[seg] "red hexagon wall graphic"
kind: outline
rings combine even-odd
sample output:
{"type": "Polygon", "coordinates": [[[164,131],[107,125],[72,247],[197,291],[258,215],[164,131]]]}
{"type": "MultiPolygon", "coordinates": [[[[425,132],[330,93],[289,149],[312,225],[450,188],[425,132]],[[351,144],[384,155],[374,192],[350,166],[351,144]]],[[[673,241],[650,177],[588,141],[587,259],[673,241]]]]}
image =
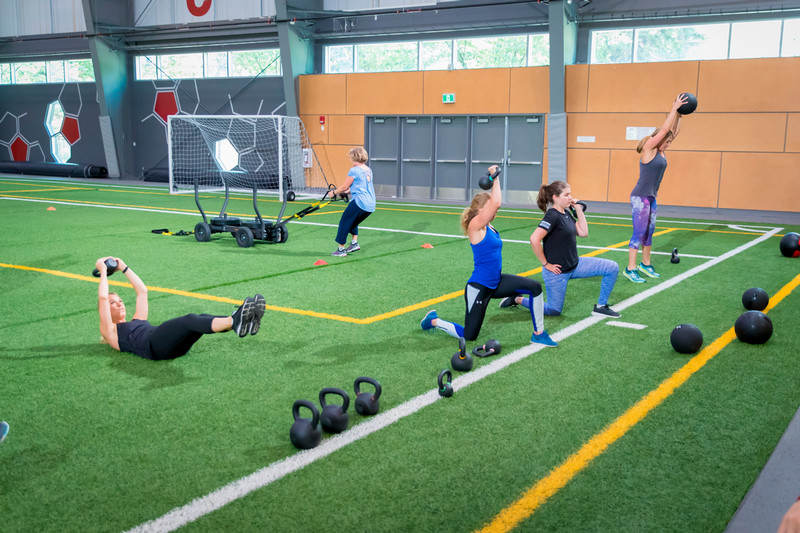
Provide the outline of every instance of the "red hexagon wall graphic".
{"type": "Polygon", "coordinates": [[[77,118],[72,116],[65,116],[61,130],[61,132],[69,143],[70,145],[74,145],[80,138],[80,133],[79,124],[77,118]]]}
{"type": "Polygon", "coordinates": [[[179,110],[176,96],[174,90],[167,91],[157,91],[154,107],[155,114],[165,123],[168,121],[168,116],[177,114],[179,110]]]}
{"type": "Polygon", "coordinates": [[[0,119],[0,146],[6,147],[9,158],[14,161],[27,161],[31,160],[42,161],[46,160],[45,155],[38,141],[29,141],[23,132],[23,130],[30,132],[30,128],[21,128],[20,120],[28,114],[24,113],[18,116],[6,111],[0,119]],[[37,149],[39,155],[35,154],[37,149]]]}
{"type": "Polygon", "coordinates": [[[13,161],[27,161],[28,155],[29,146],[26,141],[21,138],[22,137],[16,136],[9,146],[11,153],[13,161]]]}

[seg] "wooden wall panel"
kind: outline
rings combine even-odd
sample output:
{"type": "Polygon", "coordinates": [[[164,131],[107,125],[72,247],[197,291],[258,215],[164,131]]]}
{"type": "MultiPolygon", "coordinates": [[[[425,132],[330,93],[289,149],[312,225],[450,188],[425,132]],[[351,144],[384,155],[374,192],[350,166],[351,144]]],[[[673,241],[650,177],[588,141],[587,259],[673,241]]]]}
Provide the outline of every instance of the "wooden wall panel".
{"type": "Polygon", "coordinates": [[[346,74],[329,74],[327,75],[299,75],[299,114],[313,115],[346,114],[346,74]]]}
{"type": "Polygon", "coordinates": [[[680,134],[669,150],[698,150],[783,152],[786,135],[786,113],[699,113],[682,118],[680,134]]]}
{"type": "Polygon", "coordinates": [[[363,115],[333,115],[329,117],[330,121],[330,130],[329,139],[331,144],[337,144],[341,145],[348,144],[354,146],[364,146],[365,123],[365,119],[363,115]]]}
{"type": "Polygon", "coordinates": [[[800,111],[800,57],[796,58],[774,58],[704,61],[700,63],[700,70],[698,95],[698,110],[704,112],[761,112],[800,111]]]}
{"type": "Polygon", "coordinates": [[[630,193],[638,180],[639,174],[639,154],[632,150],[611,150],[609,161],[609,177],[608,202],[620,202],[630,204],[630,193]]]}
{"type": "Polygon", "coordinates": [[[444,71],[425,71],[424,76],[424,114],[500,114],[509,112],[510,69],[479,69],[444,71]],[[443,93],[455,93],[455,104],[442,104],[442,97],[443,93]]]}
{"type": "MultiPolygon", "coordinates": [[[[720,152],[675,152],[671,150],[667,150],[668,165],[658,193],[657,201],[659,205],[677,205],[699,207],[717,207],[720,176],[721,156],[720,152]]],[[[636,177],[638,178],[638,167],[636,177]]]]}
{"type": "Polygon", "coordinates": [[[581,200],[607,201],[608,193],[609,150],[569,149],[567,157],[568,179],[573,196],[581,200]]]}
{"type": "Polygon", "coordinates": [[[531,67],[529,68],[516,68],[510,69],[510,85],[509,112],[521,114],[530,113],[548,113],[550,109],[549,88],[549,67],[531,67]]]}
{"type": "Polygon", "coordinates": [[[786,152],[791,152],[800,153],[800,113],[795,114],[793,113],[788,115],[787,122],[787,129],[785,149],[786,152]]]}
{"type": "Polygon", "coordinates": [[[565,88],[566,92],[565,101],[565,105],[567,113],[586,112],[587,108],[588,88],[589,66],[585,64],[580,65],[567,65],[565,71],[565,88]]]}
{"type": "Polygon", "coordinates": [[[676,97],[683,92],[697,93],[698,79],[698,61],[682,61],[665,63],[642,63],[603,65],[593,65],[589,67],[587,112],[657,112],[668,113],[676,97]]]}
{"type": "Polygon", "coordinates": [[[381,73],[347,74],[347,82],[346,111],[340,114],[407,115],[417,115],[423,113],[423,72],[404,72],[400,73],[381,73]]]}
{"type": "Polygon", "coordinates": [[[320,144],[327,144],[329,137],[329,126],[328,128],[329,117],[324,115],[305,115],[301,114],[300,118],[304,125],[309,136],[309,140],[313,145],[320,144]],[[326,122],[324,126],[319,123],[319,116],[325,116],[326,122]]]}
{"type": "Polygon", "coordinates": [[[626,140],[626,127],[645,127],[654,129],[662,124],[666,118],[666,114],[636,114],[628,113],[616,114],[596,113],[568,114],[568,148],[610,148],[635,150],[639,141],[631,140],[626,140]],[[595,137],[595,143],[580,143],[576,140],[578,136],[595,137]]]}
{"type": "Polygon", "coordinates": [[[328,182],[336,184],[337,186],[343,183],[351,167],[351,164],[347,153],[354,146],[348,145],[319,145],[314,147],[316,153],[328,182]]]}
{"type": "Polygon", "coordinates": [[[725,153],[722,158],[722,175],[720,183],[719,208],[726,208],[797,212],[800,195],[800,181],[798,177],[798,168],[800,168],[800,154],[725,153]]]}

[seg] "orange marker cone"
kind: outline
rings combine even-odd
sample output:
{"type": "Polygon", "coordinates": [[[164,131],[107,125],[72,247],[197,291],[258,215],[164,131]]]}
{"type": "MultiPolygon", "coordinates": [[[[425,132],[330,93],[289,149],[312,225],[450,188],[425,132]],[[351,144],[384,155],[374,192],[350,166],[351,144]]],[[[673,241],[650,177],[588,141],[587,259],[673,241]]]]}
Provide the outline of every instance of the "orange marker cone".
{"type": "Polygon", "coordinates": [[[51,206],[46,209],[46,210],[51,211],[55,211],[56,209],[56,208],[51,206]]]}
{"type": "Polygon", "coordinates": [[[322,265],[326,265],[329,264],[325,261],[321,259],[319,260],[318,260],[313,264],[316,266],[322,265]]]}
{"type": "Polygon", "coordinates": [[[434,246],[429,243],[425,243],[420,247],[429,249],[434,248],[432,247],[434,246]]]}

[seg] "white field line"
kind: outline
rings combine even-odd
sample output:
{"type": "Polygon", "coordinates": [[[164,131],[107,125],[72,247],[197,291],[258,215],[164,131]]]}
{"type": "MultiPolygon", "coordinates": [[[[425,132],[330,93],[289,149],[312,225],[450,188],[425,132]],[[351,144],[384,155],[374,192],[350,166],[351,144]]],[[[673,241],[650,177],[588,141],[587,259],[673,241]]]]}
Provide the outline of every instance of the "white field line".
{"type": "MultiPolygon", "coordinates": [[[[340,449],[430,405],[440,399],[437,389],[433,389],[363,422],[342,433],[326,439],[315,448],[297,453],[220,488],[183,506],[172,510],[160,517],[130,529],[129,533],[170,532],[190,523],[248,494],[303,468],[317,460],[324,458],[340,449]]],[[[663,291],[732,257],[769,238],[783,228],[777,228],[753,240],[657,285],[615,305],[616,310],[623,310],[663,291]]],[[[498,372],[546,347],[542,345],[532,344],[516,350],[466,374],[462,374],[451,382],[455,392],[498,372]]],[[[562,341],[605,319],[605,317],[591,316],[551,335],[554,340],[562,341]]]]}
{"type": "Polygon", "coordinates": [[[615,320],[611,320],[605,323],[608,325],[626,328],[640,330],[647,328],[648,326],[643,324],[639,324],[620,321],[615,320]]]}

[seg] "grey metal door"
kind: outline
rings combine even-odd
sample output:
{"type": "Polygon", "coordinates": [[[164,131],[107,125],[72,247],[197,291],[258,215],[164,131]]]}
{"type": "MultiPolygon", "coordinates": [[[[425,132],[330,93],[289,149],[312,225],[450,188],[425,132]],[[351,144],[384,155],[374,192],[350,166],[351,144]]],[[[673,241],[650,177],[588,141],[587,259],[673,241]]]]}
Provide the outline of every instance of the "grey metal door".
{"type": "Polygon", "coordinates": [[[542,169],[544,130],[544,121],[541,115],[531,116],[512,116],[508,118],[508,129],[506,157],[505,179],[503,183],[505,190],[505,200],[514,203],[535,203],[538,190],[542,183],[542,169]]]}
{"type": "Polygon", "coordinates": [[[431,117],[406,117],[402,119],[402,138],[401,151],[402,155],[401,174],[401,196],[405,198],[426,199],[432,198],[433,186],[433,122],[431,117]]]}
{"type": "Polygon", "coordinates": [[[469,122],[467,117],[438,117],[436,121],[436,150],[434,198],[449,200],[467,200],[469,188],[468,183],[469,174],[467,161],[470,141],[469,128],[469,122]]]}
{"type": "Polygon", "coordinates": [[[375,193],[379,196],[397,197],[400,183],[400,162],[398,158],[400,151],[400,120],[396,117],[369,117],[367,124],[367,149],[369,153],[369,165],[373,172],[375,193]]]}
{"type": "MultiPolygon", "coordinates": [[[[506,116],[494,116],[492,117],[472,117],[471,122],[472,133],[471,137],[470,186],[471,191],[470,198],[475,194],[482,191],[478,185],[478,180],[485,175],[489,166],[494,165],[503,166],[505,157],[506,135],[506,116]]],[[[501,186],[505,184],[505,176],[501,175],[501,186]]]]}

